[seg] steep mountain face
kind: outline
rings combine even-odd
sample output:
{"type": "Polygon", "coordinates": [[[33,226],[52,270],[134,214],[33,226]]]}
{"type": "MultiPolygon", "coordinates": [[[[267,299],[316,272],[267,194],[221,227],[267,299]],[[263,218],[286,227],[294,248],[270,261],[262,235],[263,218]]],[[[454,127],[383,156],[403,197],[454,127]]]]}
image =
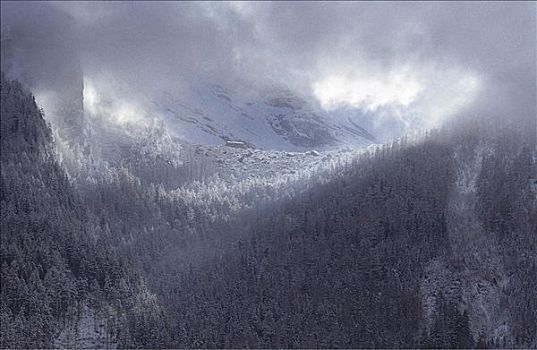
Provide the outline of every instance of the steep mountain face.
{"type": "Polygon", "coordinates": [[[45,121],[40,112],[37,108],[34,97],[25,91],[20,83],[13,82],[9,82],[2,72],[1,81],[2,86],[1,94],[2,100],[1,111],[2,115],[0,132],[2,149],[6,155],[13,155],[18,152],[28,152],[33,155],[42,152],[46,152],[47,146],[51,140],[51,136],[45,121]]]}
{"type": "Polygon", "coordinates": [[[361,127],[352,117],[338,118],[322,110],[313,103],[285,89],[276,89],[254,94],[247,99],[236,97],[220,85],[213,85],[208,88],[199,88],[194,97],[187,102],[168,94],[157,105],[171,129],[181,138],[187,141],[200,144],[221,144],[223,140],[241,140],[262,149],[291,150],[321,148],[319,149],[347,146],[364,146],[376,141],[375,137],[361,127]]]}
{"type": "MultiPolygon", "coordinates": [[[[7,80],[2,73],[1,88],[1,159],[0,195],[1,213],[1,254],[0,321],[1,327],[0,348],[55,348],[54,339],[63,328],[75,321],[82,310],[95,310],[103,307],[118,311],[119,304],[127,305],[134,296],[144,291],[142,281],[125,259],[115,253],[106,226],[106,221],[98,220],[90,211],[56,160],[51,133],[32,95],[25,90],[20,83],[7,80]]],[[[76,347],[76,337],[63,343],[68,348],[76,347]]],[[[109,336],[114,330],[108,323],[101,331],[109,336]]],[[[117,320],[123,316],[116,312],[108,320],[117,320]]],[[[83,331],[76,336],[86,337],[83,331]]]]}
{"type": "Polygon", "coordinates": [[[1,70],[11,79],[16,79],[32,90],[34,94],[39,94],[40,107],[46,110],[47,121],[54,125],[54,132],[62,139],[69,143],[71,147],[78,147],[86,153],[90,153],[88,138],[89,129],[84,111],[83,90],[83,71],[80,56],[76,49],[76,33],[74,20],[64,13],[54,10],[47,6],[26,8],[28,15],[39,25],[41,29],[29,33],[19,26],[2,28],[1,49],[1,70]],[[61,36],[53,35],[58,32],[62,32],[61,36]],[[44,21],[45,16],[50,20],[44,21]]]}
{"type": "MultiPolygon", "coordinates": [[[[103,135],[108,133],[92,117],[113,119],[111,106],[122,108],[128,105],[129,100],[143,99],[140,109],[128,112],[136,115],[131,122],[135,124],[141,119],[150,119],[165,123],[164,127],[170,136],[179,138],[183,143],[214,145],[221,145],[227,140],[242,140],[257,148],[289,151],[315,149],[331,149],[351,146],[361,148],[382,139],[381,127],[372,122],[370,116],[359,110],[341,110],[329,112],[322,109],[314,98],[303,96],[282,86],[263,88],[243,83],[223,83],[219,77],[188,78],[186,91],[174,91],[151,93],[122,82],[104,82],[104,86],[88,86],[88,82],[99,77],[86,76],[80,55],[75,49],[73,22],[66,20],[61,28],[55,28],[53,23],[42,23],[43,29],[31,34],[6,29],[2,31],[2,69],[9,78],[20,80],[35,93],[48,121],[53,125],[57,139],[68,147],[89,156],[101,157],[100,152],[111,144],[103,135]],[[55,30],[66,34],[50,43],[47,36],[55,30]],[[99,101],[92,101],[91,92],[99,95],[99,101]],[[55,49],[37,43],[49,42],[55,49]],[[63,63],[61,70],[55,65],[60,59],[63,63]]],[[[41,14],[31,12],[37,21],[41,14]]]]}

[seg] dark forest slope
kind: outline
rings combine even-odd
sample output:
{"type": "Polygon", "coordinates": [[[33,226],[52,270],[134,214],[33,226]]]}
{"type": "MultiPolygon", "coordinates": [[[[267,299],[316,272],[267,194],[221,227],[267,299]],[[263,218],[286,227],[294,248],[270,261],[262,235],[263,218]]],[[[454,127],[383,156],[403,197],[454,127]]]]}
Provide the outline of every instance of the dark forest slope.
{"type": "Polygon", "coordinates": [[[1,206],[1,294],[0,315],[2,348],[32,348],[53,347],[52,341],[69,315],[76,314],[89,299],[102,303],[115,302],[126,299],[127,295],[138,288],[139,279],[128,266],[127,262],[118,255],[104,237],[95,234],[98,224],[69,182],[64,172],[53,158],[51,134],[31,94],[25,91],[19,83],[6,80],[2,73],[1,90],[1,174],[0,182],[1,206]]]}
{"type": "Polygon", "coordinates": [[[310,178],[309,189],[244,186],[234,194],[222,186],[229,178],[210,189],[210,201],[191,189],[177,192],[166,189],[152,173],[133,175],[126,167],[110,165],[106,172],[85,180],[68,178],[53,156],[51,134],[32,96],[17,83],[1,79],[1,288],[0,292],[1,344],[3,348],[53,347],[59,332],[88,305],[115,323],[108,331],[120,347],[214,347],[355,348],[428,347],[441,348],[485,346],[512,347],[536,347],[537,220],[535,151],[532,142],[512,126],[473,126],[449,131],[433,132],[420,139],[403,140],[364,155],[329,175],[310,178]]]}
{"type": "Polygon", "coordinates": [[[492,131],[478,129],[463,132],[434,134],[416,145],[401,144],[366,158],[327,184],[246,221],[254,229],[227,254],[182,274],[172,270],[166,286],[157,292],[167,304],[171,320],[168,347],[382,347],[466,348],[475,346],[528,347],[535,345],[536,305],[536,232],[537,216],[534,184],[535,166],[528,143],[510,128],[492,131]]]}

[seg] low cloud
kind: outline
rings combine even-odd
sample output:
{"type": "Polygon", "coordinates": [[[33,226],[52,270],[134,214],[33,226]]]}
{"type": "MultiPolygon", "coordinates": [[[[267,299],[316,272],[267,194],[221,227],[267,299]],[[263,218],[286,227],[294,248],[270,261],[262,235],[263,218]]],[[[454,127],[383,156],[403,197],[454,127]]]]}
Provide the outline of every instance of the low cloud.
{"type": "Polygon", "coordinates": [[[260,90],[277,84],[313,98],[328,111],[340,108],[362,110],[373,117],[376,109],[392,109],[410,125],[435,126],[458,114],[497,116],[501,118],[535,118],[536,32],[536,4],[529,2],[444,2],[440,3],[406,2],[207,2],[182,3],[166,2],[74,2],[40,3],[2,2],[2,35],[12,37],[10,51],[25,58],[7,68],[15,75],[26,74],[25,79],[37,87],[56,89],[74,74],[94,83],[92,88],[109,91],[119,100],[136,95],[149,98],[167,91],[186,96],[199,84],[216,81],[245,90],[260,90]]]}

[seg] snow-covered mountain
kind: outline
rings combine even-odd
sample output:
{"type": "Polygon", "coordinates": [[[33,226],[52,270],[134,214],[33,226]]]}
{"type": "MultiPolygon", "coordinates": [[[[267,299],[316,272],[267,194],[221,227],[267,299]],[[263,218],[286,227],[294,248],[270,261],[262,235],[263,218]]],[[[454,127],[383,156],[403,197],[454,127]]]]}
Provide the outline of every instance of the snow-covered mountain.
{"type": "MultiPolygon", "coordinates": [[[[2,69],[10,79],[18,79],[33,91],[40,106],[44,108],[46,118],[54,125],[59,137],[71,144],[78,144],[86,153],[90,153],[88,142],[93,117],[114,119],[114,115],[121,120],[121,128],[130,123],[139,125],[141,119],[151,119],[151,123],[163,121],[167,133],[185,143],[207,145],[220,145],[229,140],[242,140],[256,148],[286,151],[301,151],[315,149],[330,149],[346,147],[361,148],[384,138],[382,132],[383,126],[375,125],[375,118],[358,109],[329,111],[323,110],[315,98],[303,95],[285,86],[262,87],[243,82],[230,82],[216,74],[184,77],[178,78],[177,87],[172,86],[156,92],[141,86],[116,79],[93,76],[84,70],[79,56],[70,55],[70,68],[61,74],[50,73],[51,77],[35,74],[27,62],[16,49],[15,40],[2,38],[2,69]],[[137,106],[132,108],[133,100],[137,106]]],[[[54,56],[51,61],[58,60],[54,56]]],[[[100,140],[106,143],[110,140],[100,140]]]]}
{"type": "Polygon", "coordinates": [[[162,116],[171,133],[190,143],[219,145],[228,140],[242,140],[257,148],[284,150],[300,150],[316,148],[331,148],[345,145],[362,146],[375,142],[375,137],[359,125],[352,116],[339,116],[323,111],[312,102],[286,89],[273,89],[252,94],[247,98],[236,96],[220,84],[199,87],[188,100],[169,93],[154,102],[156,113],[162,116]]]}

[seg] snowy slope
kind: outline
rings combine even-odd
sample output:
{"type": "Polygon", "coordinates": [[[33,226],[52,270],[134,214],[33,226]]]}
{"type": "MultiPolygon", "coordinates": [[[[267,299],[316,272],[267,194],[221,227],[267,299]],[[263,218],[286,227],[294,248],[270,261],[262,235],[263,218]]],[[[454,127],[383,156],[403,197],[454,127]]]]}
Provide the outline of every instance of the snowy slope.
{"type": "Polygon", "coordinates": [[[208,86],[200,85],[192,96],[186,98],[168,93],[154,103],[157,114],[162,116],[172,133],[189,143],[218,145],[227,140],[243,140],[258,148],[280,150],[303,150],[315,148],[332,148],[344,145],[363,146],[375,141],[375,137],[362,127],[350,116],[333,115],[322,110],[313,103],[285,89],[271,89],[270,91],[254,92],[246,99],[234,95],[221,85],[216,84],[208,86]]]}
{"type": "Polygon", "coordinates": [[[214,164],[215,172],[219,174],[221,178],[228,178],[233,177],[233,181],[256,178],[262,178],[280,181],[282,177],[291,179],[310,176],[328,169],[335,169],[345,163],[350,163],[352,159],[365,151],[345,149],[336,150],[295,152],[254,149],[240,149],[224,146],[217,146],[199,145],[194,147],[196,155],[214,164]]]}
{"type": "Polygon", "coordinates": [[[86,305],[84,305],[79,316],[73,315],[66,320],[65,326],[55,340],[54,347],[58,349],[116,349],[117,345],[112,337],[110,333],[110,326],[108,320],[100,313],[86,305]]]}

